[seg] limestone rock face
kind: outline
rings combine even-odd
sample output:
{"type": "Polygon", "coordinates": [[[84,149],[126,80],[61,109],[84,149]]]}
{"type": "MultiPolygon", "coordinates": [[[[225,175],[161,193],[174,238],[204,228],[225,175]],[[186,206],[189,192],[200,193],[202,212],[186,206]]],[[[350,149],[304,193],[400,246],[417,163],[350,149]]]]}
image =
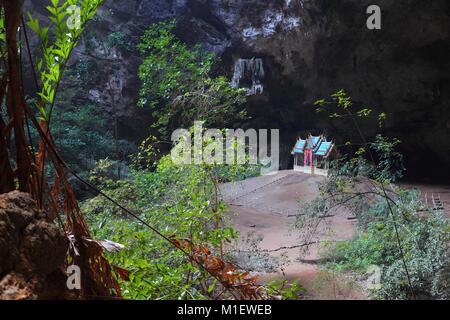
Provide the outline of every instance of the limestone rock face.
{"type": "Polygon", "coordinates": [[[61,299],[67,297],[64,273],[59,269],[63,264],[68,248],[67,236],[56,226],[52,223],[45,213],[37,210],[34,200],[27,194],[15,191],[10,193],[0,195],[0,299],[43,299],[50,298],[61,299]]]}
{"type": "MultiPolygon", "coordinates": [[[[388,115],[385,132],[400,139],[411,171],[421,169],[431,158],[440,172],[450,172],[450,58],[450,2],[446,0],[384,0],[376,2],[382,8],[382,30],[368,30],[366,8],[374,2],[366,0],[162,0],[135,0],[119,1],[107,0],[101,11],[102,20],[90,27],[105,38],[112,32],[122,32],[128,36],[130,46],[134,45],[146,26],[158,20],[173,18],[178,20],[177,35],[189,43],[201,43],[221,56],[222,62],[218,69],[232,77],[236,59],[263,58],[265,71],[264,94],[251,97],[249,110],[253,120],[247,125],[257,128],[280,128],[282,138],[284,167],[288,164],[289,152],[298,134],[307,130],[324,131],[341,142],[355,138],[348,126],[316,114],[312,106],[314,101],[342,88],[347,90],[355,100],[388,115]]],[[[135,119],[127,132],[136,137],[147,131],[148,116],[145,111],[136,108],[136,96],[139,84],[136,73],[140,61],[134,50],[117,50],[108,53],[122,62],[113,68],[105,61],[97,60],[102,79],[92,90],[90,98],[100,102],[106,110],[112,112],[108,83],[120,79],[120,85],[113,95],[120,115],[123,119],[135,119]]],[[[29,5],[37,11],[42,11],[44,0],[38,0],[29,5]]],[[[82,52],[87,46],[82,43],[76,54],[78,58],[85,58],[82,52]]],[[[363,127],[368,136],[374,134],[372,127],[368,125],[363,127]]]]}

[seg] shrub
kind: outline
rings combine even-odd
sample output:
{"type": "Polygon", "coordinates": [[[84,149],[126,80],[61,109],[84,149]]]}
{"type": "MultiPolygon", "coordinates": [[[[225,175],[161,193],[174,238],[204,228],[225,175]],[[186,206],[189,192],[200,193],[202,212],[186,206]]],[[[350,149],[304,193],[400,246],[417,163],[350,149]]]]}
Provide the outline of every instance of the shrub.
{"type": "MultiPolygon", "coordinates": [[[[223,249],[222,244],[236,239],[236,233],[229,225],[222,213],[227,207],[215,198],[215,183],[211,178],[208,169],[201,165],[176,166],[169,156],[164,156],[158,163],[155,171],[133,169],[128,181],[114,181],[107,178],[103,180],[104,191],[139,214],[141,218],[168,236],[175,235],[180,238],[189,238],[195,243],[205,244],[219,255],[223,249]]],[[[184,255],[150,230],[126,216],[118,209],[99,196],[85,202],[83,208],[93,229],[95,238],[111,240],[125,245],[125,250],[108,255],[111,263],[132,271],[130,281],[122,283],[126,297],[142,299],[190,299],[207,298],[210,293],[207,289],[210,284],[205,274],[192,266],[186,259],[184,255]]],[[[97,183],[102,180],[102,175],[94,175],[97,183]]]]}
{"type": "MultiPolygon", "coordinates": [[[[397,201],[396,214],[398,229],[403,251],[415,297],[423,299],[448,299],[450,292],[449,264],[450,258],[448,247],[448,243],[450,239],[447,218],[440,212],[429,211],[427,212],[419,211],[420,208],[404,200],[409,198],[413,203],[419,204],[417,193],[413,192],[409,196],[397,201]]],[[[371,297],[379,299],[412,299],[411,289],[406,279],[407,277],[396,240],[396,233],[393,222],[388,216],[383,200],[379,200],[370,207],[368,213],[377,213],[359,233],[354,240],[340,242],[326,254],[334,269],[364,273],[374,264],[382,269],[380,289],[371,291],[371,297]],[[384,208],[384,214],[380,214],[380,208],[384,208]]]]}

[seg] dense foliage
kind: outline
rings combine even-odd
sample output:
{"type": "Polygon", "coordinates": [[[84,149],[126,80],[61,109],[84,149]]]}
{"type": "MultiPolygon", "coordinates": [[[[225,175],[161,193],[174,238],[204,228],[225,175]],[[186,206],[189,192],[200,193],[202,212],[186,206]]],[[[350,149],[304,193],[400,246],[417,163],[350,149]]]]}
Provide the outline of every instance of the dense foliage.
{"type": "MultiPolygon", "coordinates": [[[[89,173],[95,166],[97,161],[107,158],[114,162],[114,176],[118,179],[119,173],[124,176],[128,170],[128,155],[135,151],[134,145],[128,141],[124,140],[116,140],[112,131],[111,121],[94,106],[89,104],[87,105],[70,109],[59,109],[55,111],[55,122],[52,129],[54,133],[55,142],[59,148],[61,155],[71,167],[74,170],[83,177],[88,177],[89,173]]],[[[75,186],[79,185],[79,181],[73,180],[75,186]]],[[[76,188],[76,191],[80,191],[82,186],[80,184],[80,188],[76,188]]]]}
{"type": "Polygon", "coordinates": [[[396,150],[396,147],[402,142],[397,139],[390,139],[379,134],[377,134],[374,141],[367,144],[367,148],[359,148],[353,157],[344,156],[332,163],[332,169],[336,175],[362,176],[385,182],[393,182],[397,181],[403,177],[405,169],[403,163],[403,155],[396,150]],[[366,152],[368,149],[377,157],[377,163],[373,163],[367,159],[366,152]]]}
{"type": "Polygon", "coordinates": [[[232,88],[227,78],[223,76],[211,76],[213,66],[217,59],[213,53],[205,51],[198,45],[190,47],[175,36],[174,32],[176,21],[167,21],[152,25],[145,31],[138,48],[144,60],[139,69],[139,76],[141,82],[139,105],[149,107],[154,117],[154,125],[165,138],[176,128],[190,127],[194,121],[204,120],[206,126],[221,128],[235,124],[237,120],[245,118],[245,113],[243,106],[245,99],[245,90],[232,88]]]}
{"type": "MultiPolygon", "coordinates": [[[[416,298],[448,299],[450,295],[450,257],[447,244],[450,239],[447,219],[441,211],[425,211],[417,193],[413,191],[398,190],[399,195],[396,201],[396,214],[402,246],[405,256],[413,287],[413,291],[416,298]]],[[[360,214],[366,215],[364,221],[369,221],[365,227],[360,229],[355,239],[339,243],[326,254],[333,268],[346,271],[354,271],[364,274],[374,265],[381,268],[380,286],[372,289],[370,293],[372,297],[384,299],[407,299],[411,298],[410,288],[405,280],[406,276],[397,245],[395,231],[392,220],[388,218],[388,209],[383,199],[379,199],[360,214]]]]}
{"type": "MultiPolygon", "coordinates": [[[[231,227],[224,213],[227,206],[222,202],[218,193],[218,180],[231,180],[257,172],[254,168],[241,166],[220,167],[203,165],[175,165],[170,156],[164,156],[157,162],[155,170],[149,170],[142,167],[133,167],[128,180],[116,181],[108,175],[110,163],[102,161],[93,173],[91,178],[94,183],[103,187],[103,191],[117,199],[138,214],[144,220],[168,236],[175,235],[180,238],[185,238],[196,243],[204,244],[220,256],[226,255],[237,234],[231,227]]],[[[152,231],[123,213],[123,212],[100,196],[86,201],[82,209],[88,214],[90,224],[97,239],[106,239],[123,244],[126,249],[109,255],[111,263],[131,271],[130,281],[122,283],[126,297],[142,299],[187,299],[210,298],[217,296],[216,284],[201,269],[193,267],[182,253],[152,231]]],[[[141,149],[141,153],[152,152],[144,145],[141,149]]]]}

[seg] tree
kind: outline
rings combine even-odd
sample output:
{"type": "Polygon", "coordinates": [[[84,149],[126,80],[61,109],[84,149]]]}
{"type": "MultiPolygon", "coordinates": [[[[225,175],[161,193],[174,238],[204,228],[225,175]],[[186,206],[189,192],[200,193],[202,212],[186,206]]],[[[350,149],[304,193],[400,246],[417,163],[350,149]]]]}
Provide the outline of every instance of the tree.
{"type": "Polygon", "coordinates": [[[148,107],[152,110],[155,121],[154,125],[164,137],[168,136],[170,131],[181,126],[188,127],[192,126],[194,121],[204,120],[207,125],[222,127],[233,124],[237,120],[244,119],[246,115],[243,106],[245,99],[245,90],[232,88],[228,80],[224,76],[211,77],[212,68],[217,59],[214,53],[207,52],[197,45],[191,48],[177,38],[173,32],[177,21],[171,20],[152,25],[144,33],[138,46],[139,51],[144,58],[139,70],[139,77],[142,82],[140,90],[139,106],[148,107]]]}
{"type": "MultiPolygon", "coordinates": [[[[401,228],[405,227],[404,220],[409,220],[404,216],[405,210],[398,209],[406,206],[393,182],[403,175],[402,155],[394,149],[400,142],[396,139],[391,140],[378,135],[374,142],[368,142],[359,123],[359,119],[372,117],[372,110],[361,106],[354,103],[349,95],[344,90],[340,90],[331,95],[331,100],[320,99],[315,103],[318,112],[327,112],[331,119],[348,119],[355,129],[361,140],[356,151],[351,159],[340,159],[334,163],[331,176],[321,188],[319,197],[302,208],[301,213],[297,218],[297,227],[308,227],[307,237],[311,236],[315,231],[321,220],[328,215],[330,209],[338,207],[345,207],[356,216],[360,223],[364,224],[364,220],[371,222],[374,217],[365,215],[375,201],[384,206],[382,221],[390,225],[390,247],[395,249],[395,257],[403,272],[401,278],[406,292],[405,296],[415,299],[417,295],[413,283],[408,258],[410,253],[405,245],[401,228]]],[[[375,117],[380,128],[386,116],[383,112],[375,117]]],[[[346,145],[353,145],[349,141],[346,145]]]]}
{"type": "Polygon", "coordinates": [[[51,4],[47,7],[50,22],[48,26],[42,27],[39,20],[33,18],[30,13],[28,25],[39,37],[41,51],[36,65],[32,59],[20,1],[9,0],[0,2],[0,58],[4,67],[1,71],[0,92],[0,169],[2,173],[0,179],[0,192],[4,193],[17,189],[31,194],[40,208],[57,217],[64,213],[65,221],[64,229],[71,241],[67,263],[77,265],[83,271],[81,297],[94,296],[120,296],[120,288],[112,273],[112,268],[103,255],[103,250],[99,243],[91,239],[88,228],[80,211],[72,188],[67,178],[68,167],[60,156],[54,143],[51,131],[51,118],[55,105],[55,99],[68,60],[86,23],[93,17],[102,0],[69,0],[61,3],[57,0],[51,0],[51,4]],[[35,105],[36,110],[29,106],[23,94],[22,69],[22,43],[18,40],[19,32],[23,32],[23,37],[33,71],[38,100],[35,105]],[[30,123],[38,132],[40,140],[36,150],[31,140],[30,123]],[[47,161],[52,167],[54,179],[53,183],[47,181],[45,171],[47,161]]]}
{"type": "Polygon", "coordinates": [[[78,39],[86,24],[94,15],[102,0],[68,0],[61,3],[57,0],[52,0],[48,8],[50,24],[41,27],[41,22],[29,15],[28,26],[40,37],[39,52],[36,65],[29,49],[27,27],[23,19],[21,2],[12,0],[0,2],[0,57],[6,69],[1,70],[0,93],[0,168],[2,173],[0,181],[0,192],[8,192],[17,189],[31,194],[40,208],[45,210],[51,215],[61,218],[61,222],[70,242],[67,264],[78,266],[82,272],[80,298],[121,296],[121,289],[117,281],[117,277],[127,278],[129,274],[126,270],[111,266],[104,256],[102,242],[93,240],[79,208],[73,189],[67,177],[69,173],[119,208],[155,234],[167,244],[171,245],[184,255],[193,265],[209,274],[220,282],[231,292],[246,297],[254,298],[260,295],[259,288],[254,278],[240,272],[233,266],[213,256],[206,247],[175,237],[168,237],[152,226],[108,195],[81,178],[61,157],[52,135],[52,122],[56,101],[62,78],[72,51],[78,43],[78,39]],[[18,41],[18,32],[23,32],[24,45],[33,69],[35,84],[38,97],[32,108],[25,99],[21,74],[22,56],[22,43],[18,41]],[[31,128],[28,123],[38,132],[39,140],[38,146],[34,146],[31,137],[31,128]],[[46,168],[50,168],[52,172],[53,182],[47,179],[46,168]]]}

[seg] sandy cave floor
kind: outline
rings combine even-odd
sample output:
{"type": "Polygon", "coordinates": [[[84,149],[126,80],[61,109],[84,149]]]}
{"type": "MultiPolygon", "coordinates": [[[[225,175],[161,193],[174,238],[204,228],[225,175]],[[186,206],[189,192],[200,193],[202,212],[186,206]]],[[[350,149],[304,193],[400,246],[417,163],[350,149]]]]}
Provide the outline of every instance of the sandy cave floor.
{"type": "MultiPolygon", "coordinates": [[[[361,299],[365,297],[360,290],[342,285],[331,284],[326,288],[318,289],[317,277],[320,269],[318,264],[320,260],[318,243],[310,246],[308,252],[304,253],[298,248],[291,248],[303,243],[304,239],[299,238],[300,231],[292,231],[295,215],[302,203],[307,203],[314,199],[318,192],[319,183],[324,180],[324,177],[314,176],[292,171],[281,171],[274,175],[262,176],[239,182],[229,183],[222,186],[221,191],[226,202],[230,205],[234,227],[239,231],[241,239],[240,250],[245,244],[244,240],[248,234],[253,232],[264,237],[259,246],[260,250],[276,250],[280,248],[285,248],[269,254],[276,257],[284,252],[290,261],[283,270],[288,281],[298,280],[302,286],[308,290],[307,298],[318,299],[361,299]]],[[[334,216],[329,218],[319,227],[315,237],[309,240],[319,242],[324,240],[337,241],[352,238],[355,232],[355,222],[348,219],[349,214],[342,210],[337,209],[333,212],[334,216]]],[[[278,273],[259,273],[260,278],[263,282],[282,274],[280,269],[278,273]]]]}
{"type": "MultiPolygon", "coordinates": [[[[313,200],[317,196],[319,184],[326,178],[319,176],[313,176],[289,170],[285,170],[276,174],[257,177],[238,182],[228,183],[221,186],[221,193],[224,199],[230,206],[230,214],[234,227],[240,233],[239,250],[246,250],[248,245],[245,241],[248,234],[253,233],[263,237],[257,248],[262,251],[276,251],[268,253],[273,257],[278,257],[283,253],[288,257],[289,263],[275,273],[259,273],[260,281],[265,282],[272,278],[284,275],[288,281],[298,280],[307,290],[306,299],[365,299],[363,280],[356,280],[351,277],[325,280],[320,270],[320,245],[325,240],[333,242],[352,238],[356,231],[355,220],[348,219],[350,214],[341,208],[337,208],[331,213],[332,217],[326,218],[317,230],[315,236],[309,240],[317,243],[309,246],[309,250],[305,253],[297,247],[305,241],[298,236],[304,231],[292,230],[295,219],[294,215],[298,213],[300,206],[313,200]]],[[[439,194],[445,206],[446,214],[450,217],[450,186],[402,183],[402,187],[419,189],[423,199],[430,198],[432,194],[439,194]]]]}

